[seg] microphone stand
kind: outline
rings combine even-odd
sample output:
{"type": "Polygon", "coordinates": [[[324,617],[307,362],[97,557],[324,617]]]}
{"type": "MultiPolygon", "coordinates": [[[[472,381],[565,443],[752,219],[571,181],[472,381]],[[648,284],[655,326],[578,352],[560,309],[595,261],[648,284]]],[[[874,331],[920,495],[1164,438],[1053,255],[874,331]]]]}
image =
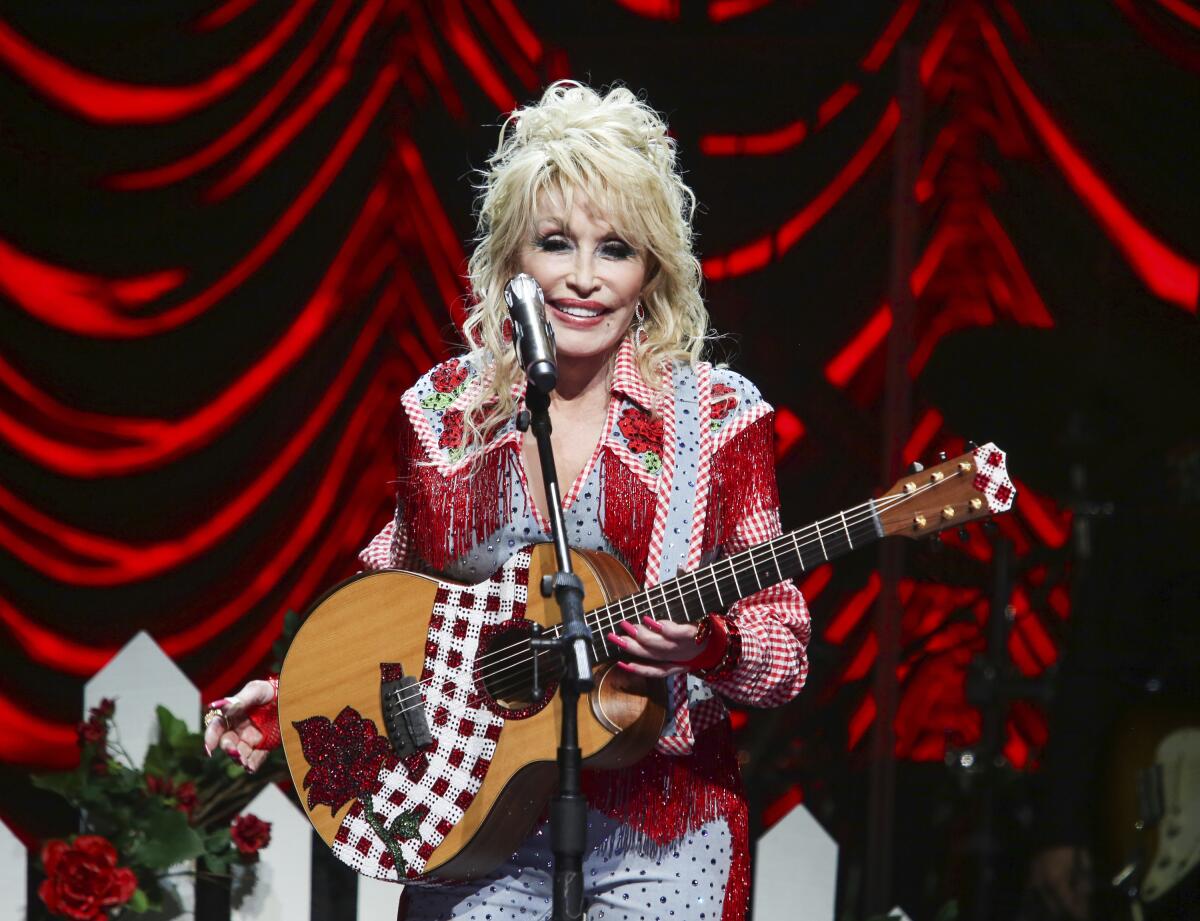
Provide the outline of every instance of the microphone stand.
{"type": "Polygon", "coordinates": [[[559,689],[563,699],[561,740],[558,752],[559,793],[551,802],[551,838],[554,867],[552,890],[552,918],[556,921],[580,921],[584,918],[582,860],[586,846],[587,804],[580,788],[582,761],[578,740],[578,703],[580,695],[592,689],[591,633],[584,620],[582,582],[571,570],[552,446],[549,394],[530,379],[527,386],[526,411],[518,415],[517,426],[522,432],[532,427],[537,444],[558,568],[558,572],[542,577],[541,591],[544,597],[554,597],[559,607],[563,629],[560,637],[539,636],[536,629],[531,640],[534,651],[534,697],[540,697],[536,661],[542,649],[558,649],[564,662],[559,689]]]}

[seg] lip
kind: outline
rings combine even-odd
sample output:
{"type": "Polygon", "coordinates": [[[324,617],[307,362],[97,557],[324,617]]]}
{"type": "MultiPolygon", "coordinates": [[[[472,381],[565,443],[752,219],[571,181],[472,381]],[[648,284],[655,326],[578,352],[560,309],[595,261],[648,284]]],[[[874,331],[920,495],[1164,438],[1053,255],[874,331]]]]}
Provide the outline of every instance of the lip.
{"type": "Polygon", "coordinates": [[[583,329],[589,329],[601,324],[610,312],[610,308],[600,302],[592,301],[584,301],[567,298],[561,298],[546,302],[547,306],[552,309],[555,320],[570,328],[583,329]],[[559,307],[575,307],[603,311],[596,316],[589,318],[584,318],[573,316],[562,311],[559,307]]]}

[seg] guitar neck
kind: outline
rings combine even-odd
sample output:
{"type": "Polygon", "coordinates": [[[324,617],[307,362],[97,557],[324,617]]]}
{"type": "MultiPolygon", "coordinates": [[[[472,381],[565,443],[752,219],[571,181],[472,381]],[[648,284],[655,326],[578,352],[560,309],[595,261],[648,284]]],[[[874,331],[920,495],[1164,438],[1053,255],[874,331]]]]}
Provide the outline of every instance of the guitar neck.
{"type": "Polygon", "coordinates": [[[679,623],[696,622],[708,614],[726,610],[735,602],[768,587],[798,576],[820,565],[883,538],[884,531],[873,500],[821,520],[705,566],[588,612],[585,618],[591,632],[598,659],[604,662],[616,657],[616,653],[603,638],[622,620],[640,622],[647,616],[679,623]]]}

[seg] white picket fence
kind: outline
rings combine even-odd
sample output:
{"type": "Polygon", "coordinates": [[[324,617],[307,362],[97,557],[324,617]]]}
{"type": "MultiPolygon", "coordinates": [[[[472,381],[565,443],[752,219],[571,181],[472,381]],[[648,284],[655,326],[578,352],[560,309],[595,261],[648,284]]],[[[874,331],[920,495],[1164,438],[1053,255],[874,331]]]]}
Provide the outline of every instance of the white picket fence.
{"type": "MultiPolygon", "coordinates": [[[[754,921],[789,921],[794,918],[833,918],[837,848],[803,806],[796,807],[759,842],[755,876],[754,921]]],[[[126,751],[135,756],[155,741],[157,729],[156,706],[163,705],[186,722],[193,731],[199,728],[200,692],[146,633],[140,632],[85,685],[84,711],[108,697],[117,701],[114,731],[126,751]]],[[[313,846],[324,848],[300,809],[275,786],[267,786],[245,809],[272,824],[271,842],[256,865],[257,884],[247,895],[235,880],[229,921],[325,921],[313,914],[313,846]]],[[[27,921],[26,888],[29,856],[20,841],[0,821],[0,921],[27,921]]],[[[402,886],[357,877],[356,918],[360,921],[392,921],[396,916],[402,886]]],[[[174,886],[175,909],[156,915],[137,916],[147,921],[195,921],[196,896],[193,883],[183,875],[174,886]]]]}

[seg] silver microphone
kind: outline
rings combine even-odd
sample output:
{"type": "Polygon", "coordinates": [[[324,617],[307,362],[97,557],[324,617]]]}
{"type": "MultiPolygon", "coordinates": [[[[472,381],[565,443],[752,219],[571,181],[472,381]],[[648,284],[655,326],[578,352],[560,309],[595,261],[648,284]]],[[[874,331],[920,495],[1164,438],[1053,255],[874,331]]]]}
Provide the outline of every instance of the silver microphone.
{"type": "Polygon", "coordinates": [[[504,295],[513,325],[513,337],[519,363],[532,383],[541,391],[548,394],[556,386],[557,378],[554,331],[546,319],[543,292],[534,277],[521,272],[506,284],[504,295]]]}

